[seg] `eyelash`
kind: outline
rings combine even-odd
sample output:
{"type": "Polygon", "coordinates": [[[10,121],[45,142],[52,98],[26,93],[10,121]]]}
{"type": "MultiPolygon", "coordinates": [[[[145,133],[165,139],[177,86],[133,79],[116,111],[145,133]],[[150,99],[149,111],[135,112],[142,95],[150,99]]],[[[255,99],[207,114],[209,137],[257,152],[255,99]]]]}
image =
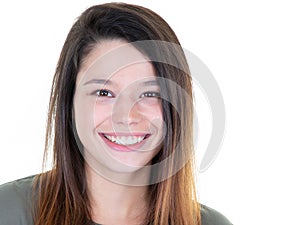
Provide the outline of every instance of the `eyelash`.
{"type": "Polygon", "coordinates": [[[140,95],[141,98],[147,97],[151,98],[155,97],[156,98],[160,98],[160,93],[156,92],[146,92],[140,95]]]}
{"type": "Polygon", "coordinates": [[[114,97],[114,93],[113,93],[110,91],[106,89],[99,89],[101,90],[96,90],[93,94],[97,95],[99,97],[111,97],[109,98],[114,97]]]}
{"type": "MultiPolygon", "coordinates": [[[[106,89],[99,89],[95,91],[91,94],[95,94],[98,97],[108,97],[110,98],[115,97],[114,93],[106,89]]],[[[147,91],[149,92],[145,92],[140,95],[140,98],[161,98],[160,93],[156,92],[155,92],[147,91]]]]}

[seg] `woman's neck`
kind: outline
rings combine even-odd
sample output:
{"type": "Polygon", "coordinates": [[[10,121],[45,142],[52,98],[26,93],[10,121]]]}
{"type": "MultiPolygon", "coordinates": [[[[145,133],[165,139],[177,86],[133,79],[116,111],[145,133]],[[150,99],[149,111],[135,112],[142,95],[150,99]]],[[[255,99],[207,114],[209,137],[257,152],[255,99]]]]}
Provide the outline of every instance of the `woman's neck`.
{"type": "Polygon", "coordinates": [[[138,224],[144,220],[147,210],[147,186],[131,186],[119,184],[115,183],[104,178],[87,165],[86,168],[87,181],[88,189],[88,193],[91,205],[92,215],[92,220],[97,223],[104,224],[138,224]]]}

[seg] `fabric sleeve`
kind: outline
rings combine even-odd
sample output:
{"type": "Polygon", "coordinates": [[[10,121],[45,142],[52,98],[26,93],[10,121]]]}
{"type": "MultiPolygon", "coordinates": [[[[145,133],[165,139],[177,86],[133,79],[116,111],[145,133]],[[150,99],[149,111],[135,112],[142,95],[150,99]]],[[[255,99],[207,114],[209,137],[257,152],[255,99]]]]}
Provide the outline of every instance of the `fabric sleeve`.
{"type": "Polygon", "coordinates": [[[211,208],[205,205],[201,205],[201,217],[202,225],[232,225],[232,223],[223,215],[219,212],[214,209],[211,208]]]}
{"type": "Polygon", "coordinates": [[[32,212],[32,188],[34,176],[33,176],[7,183],[0,186],[0,225],[33,225],[32,212]]]}

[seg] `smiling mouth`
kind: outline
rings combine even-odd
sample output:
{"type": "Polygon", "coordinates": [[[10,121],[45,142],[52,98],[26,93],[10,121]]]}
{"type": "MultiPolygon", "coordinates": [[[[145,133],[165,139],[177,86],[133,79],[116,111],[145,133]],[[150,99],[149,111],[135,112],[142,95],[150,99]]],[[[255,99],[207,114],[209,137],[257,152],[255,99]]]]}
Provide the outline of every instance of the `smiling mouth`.
{"type": "Polygon", "coordinates": [[[150,136],[150,134],[140,135],[133,135],[127,136],[129,135],[124,136],[124,135],[119,136],[115,135],[102,134],[106,139],[113,143],[124,146],[128,146],[137,144],[141,142],[150,136]]]}

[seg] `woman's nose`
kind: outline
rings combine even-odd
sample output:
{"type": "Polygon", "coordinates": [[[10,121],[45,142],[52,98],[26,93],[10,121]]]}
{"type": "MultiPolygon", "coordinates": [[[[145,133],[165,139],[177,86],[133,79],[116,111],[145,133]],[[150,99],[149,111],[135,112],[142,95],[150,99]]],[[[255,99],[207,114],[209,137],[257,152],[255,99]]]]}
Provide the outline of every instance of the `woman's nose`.
{"type": "Polygon", "coordinates": [[[122,124],[127,126],[139,123],[141,119],[141,115],[142,116],[138,108],[138,106],[137,102],[127,98],[121,97],[117,99],[117,100],[114,104],[112,112],[112,119],[114,123],[118,124],[122,124]]]}

